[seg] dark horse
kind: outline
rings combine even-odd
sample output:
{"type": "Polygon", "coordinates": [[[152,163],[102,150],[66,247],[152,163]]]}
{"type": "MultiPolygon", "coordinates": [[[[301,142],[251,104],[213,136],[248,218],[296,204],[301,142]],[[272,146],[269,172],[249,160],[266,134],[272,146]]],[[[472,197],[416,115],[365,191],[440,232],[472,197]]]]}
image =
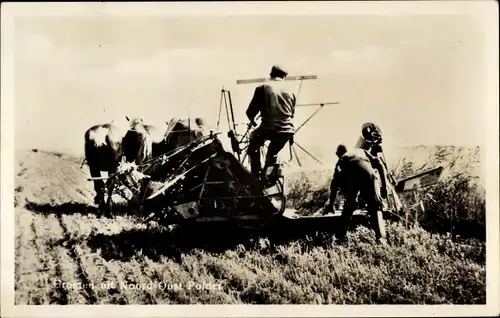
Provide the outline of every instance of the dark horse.
{"type": "MultiPolygon", "coordinates": [[[[109,174],[116,172],[122,155],[122,144],[123,132],[112,122],[105,124],[95,125],[89,128],[85,133],[85,156],[87,164],[89,167],[92,178],[101,178],[101,171],[105,171],[109,174]]],[[[94,188],[96,195],[94,199],[94,203],[99,205],[104,201],[105,183],[102,179],[96,179],[94,182],[94,188]]]]}
{"type": "Polygon", "coordinates": [[[166,123],[165,127],[159,127],[151,125],[147,125],[143,123],[142,119],[134,119],[129,121],[130,128],[123,138],[123,152],[126,162],[134,162],[138,165],[149,159],[156,157],[169,152],[179,147],[187,144],[203,136],[203,120],[199,118],[192,119],[179,119],[175,118],[166,123]]]}

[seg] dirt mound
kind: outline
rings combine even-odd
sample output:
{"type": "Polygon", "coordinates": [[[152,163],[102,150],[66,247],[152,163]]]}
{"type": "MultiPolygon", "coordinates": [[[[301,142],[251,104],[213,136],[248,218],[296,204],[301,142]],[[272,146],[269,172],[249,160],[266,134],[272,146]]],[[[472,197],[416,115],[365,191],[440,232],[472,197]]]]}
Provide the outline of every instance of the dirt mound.
{"type": "Polygon", "coordinates": [[[94,192],[92,182],[86,180],[90,175],[87,165],[81,166],[83,158],[81,158],[59,153],[36,150],[16,152],[15,189],[15,199],[16,207],[29,205],[43,209],[47,209],[51,206],[64,206],[69,209],[73,205],[81,210],[85,207],[89,207],[93,201],[94,192]]]}

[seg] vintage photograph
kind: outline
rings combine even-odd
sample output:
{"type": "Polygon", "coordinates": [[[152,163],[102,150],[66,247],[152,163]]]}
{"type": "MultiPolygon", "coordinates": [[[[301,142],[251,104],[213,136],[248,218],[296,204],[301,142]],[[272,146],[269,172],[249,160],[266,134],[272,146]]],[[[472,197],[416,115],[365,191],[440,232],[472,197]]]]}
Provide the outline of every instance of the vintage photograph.
{"type": "MultiPolygon", "coordinates": [[[[434,305],[487,305],[487,284],[498,283],[487,271],[487,213],[499,214],[488,209],[487,176],[498,178],[498,170],[488,170],[487,122],[499,107],[489,96],[492,65],[488,19],[472,6],[453,6],[450,0],[448,10],[431,11],[425,2],[406,13],[390,13],[391,2],[377,12],[329,12],[290,14],[264,2],[254,5],[264,11],[244,11],[216,5],[208,14],[171,13],[183,4],[163,4],[167,9],[134,14],[134,4],[125,5],[127,14],[114,14],[112,3],[90,5],[79,14],[51,14],[51,10],[11,17],[11,66],[13,153],[12,265],[15,305],[268,305],[382,305],[391,304],[434,305]]],[[[2,136],[2,162],[8,152],[2,136]]],[[[488,254],[492,262],[498,262],[497,254],[488,254]]],[[[8,213],[3,201],[2,214],[8,213]]]]}

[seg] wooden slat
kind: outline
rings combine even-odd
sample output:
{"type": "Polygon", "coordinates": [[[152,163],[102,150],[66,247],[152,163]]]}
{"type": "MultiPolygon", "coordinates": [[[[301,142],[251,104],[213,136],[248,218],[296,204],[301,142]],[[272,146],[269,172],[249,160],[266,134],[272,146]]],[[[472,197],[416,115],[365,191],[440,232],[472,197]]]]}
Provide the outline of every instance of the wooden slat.
{"type": "Polygon", "coordinates": [[[412,190],[432,185],[439,182],[441,178],[444,168],[440,166],[436,168],[419,173],[404,179],[397,182],[396,188],[397,192],[403,192],[412,190]]]}
{"type": "MultiPolygon", "coordinates": [[[[285,81],[304,80],[313,80],[317,79],[317,75],[304,75],[300,76],[288,76],[284,79],[285,81]]],[[[265,82],[272,80],[269,78],[258,78],[254,79],[247,79],[237,80],[237,84],[262,83],[265,82]]]]}

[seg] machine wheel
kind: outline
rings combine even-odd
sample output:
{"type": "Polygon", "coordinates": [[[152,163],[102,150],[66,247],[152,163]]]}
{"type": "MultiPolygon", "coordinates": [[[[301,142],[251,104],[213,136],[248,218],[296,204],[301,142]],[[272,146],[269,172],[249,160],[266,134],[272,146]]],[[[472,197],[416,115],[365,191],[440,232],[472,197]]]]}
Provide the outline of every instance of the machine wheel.
{"type": "Polygon", "coordinates": [[[276,207],[277,211],[276,215],[281,215],[284,213],[286,206],[286,197],[285,193],[284,178],[280,177],[276,179],[275,185],[265,190],[269,196],[270,201],[271,200],[273,205],[276,207]]]}

